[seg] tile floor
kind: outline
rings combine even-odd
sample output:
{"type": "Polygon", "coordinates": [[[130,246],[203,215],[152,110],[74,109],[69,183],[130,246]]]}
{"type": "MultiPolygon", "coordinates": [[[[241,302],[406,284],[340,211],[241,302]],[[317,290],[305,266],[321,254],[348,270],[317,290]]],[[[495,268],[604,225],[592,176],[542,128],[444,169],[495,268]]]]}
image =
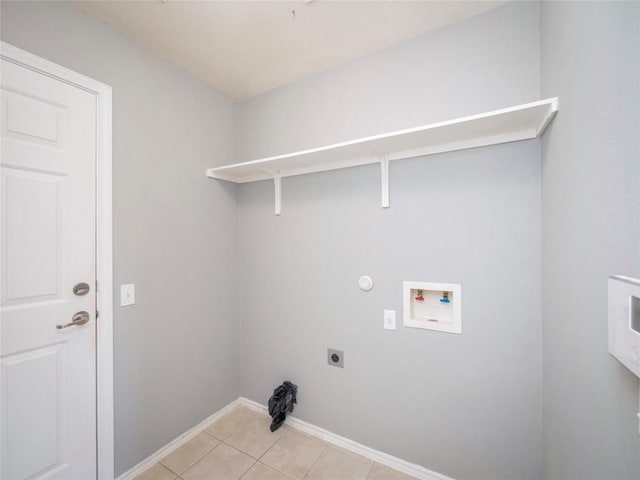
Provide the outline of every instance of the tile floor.
{"type": "Polygon", "coordinates": [[[299,480],[409,480],[411,477],[378,464],[370,460],[334,446],[285,425],[272,434],[269,429],[271,418],[243,407],[239,406],[212,424],[188,442],[162,459],[136,478],[137,480],[299,480]]]}

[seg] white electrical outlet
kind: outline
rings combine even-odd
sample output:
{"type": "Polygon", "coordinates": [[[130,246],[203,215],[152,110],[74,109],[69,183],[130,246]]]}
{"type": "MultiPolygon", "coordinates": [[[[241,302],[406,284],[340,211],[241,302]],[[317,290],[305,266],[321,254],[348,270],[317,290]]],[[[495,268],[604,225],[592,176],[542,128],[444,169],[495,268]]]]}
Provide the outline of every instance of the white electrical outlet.
{"type": "Polygon", "coordinates": [[[135,304],[135,284],[124,284],[126,285],[121,285],[120,292],[121,299],[120,300],[120,306],[127,306],[135,304]]]}
{"type": "Polygon", "coordinates": [[[396,330],[396,314],[395,310],[384,310],[384,329],[391,330],[396,330]]]}

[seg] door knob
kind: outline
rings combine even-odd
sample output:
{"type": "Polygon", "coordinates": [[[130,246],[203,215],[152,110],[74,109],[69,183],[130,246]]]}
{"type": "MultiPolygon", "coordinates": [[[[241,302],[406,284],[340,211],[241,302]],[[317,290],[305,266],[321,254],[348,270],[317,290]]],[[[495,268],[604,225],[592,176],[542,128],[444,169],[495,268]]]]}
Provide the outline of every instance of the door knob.
{"type": "Polygon", "coordinates": [[[87,294],[90,290],[90,286],[86,283],[82,282],[77,284],[73,287],[73,293],[78,296],[83,296],[87,294]]]}
{"type": "Polygon", "coordinates": [[[70,323],[63,325],[56,325],[56,329],[61,329],[66,328],[72,326],[78,326],[83,325],[89,322],[90,317],[88,312],[84,311],[80,311],[73,315],[72,320],[70,323]]]}

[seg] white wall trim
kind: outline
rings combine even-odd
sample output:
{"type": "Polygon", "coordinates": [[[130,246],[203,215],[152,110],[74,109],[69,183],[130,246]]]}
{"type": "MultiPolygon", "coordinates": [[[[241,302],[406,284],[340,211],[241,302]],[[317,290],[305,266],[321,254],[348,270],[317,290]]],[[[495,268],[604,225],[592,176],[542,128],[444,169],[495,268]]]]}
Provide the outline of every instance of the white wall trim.
{"type": "Polygon", "coordinates": [[[92,93],[96,96],[97,112],[96,140],[97,138],[96,153],[97,190],[96,194],[97,256],[97,281],[100,288],[96,290],[97,307],[99,314],[96,328],[97,364],[97,462],[98,480],[109,480],[114,478],[114,426],[113,403],[113,300],[112,281],[113,273],[112,236],[112,90],[110,86],[75,72],[4,42],[0,42],[0,56],[4,59],[92,93]]]}
{"type": "MultiPolygon", "coordinates": [[[[310,435],[379,463],[422,480],[453,480],[452,478],[436,472],[429,470],[424,467],[408,462],[399,458],[371,448],[321,428],[317,426],[292,416],[288,415],[286,420],[286,424],[294,428],[310,435]]],[[[239,404],[250,409],[268,415],[267,407],[244,397],[239,397],[239,404]]]]}
{"type": "Polygon", "coordinates": [[[208,426],[233,409],[240,405],[240,399],[236,399],[183,434],[173,440],[163,447],[129,470],[118,477],[117,480],[131,480],[148,469],[160,460],[193,438],[208,426]]]}

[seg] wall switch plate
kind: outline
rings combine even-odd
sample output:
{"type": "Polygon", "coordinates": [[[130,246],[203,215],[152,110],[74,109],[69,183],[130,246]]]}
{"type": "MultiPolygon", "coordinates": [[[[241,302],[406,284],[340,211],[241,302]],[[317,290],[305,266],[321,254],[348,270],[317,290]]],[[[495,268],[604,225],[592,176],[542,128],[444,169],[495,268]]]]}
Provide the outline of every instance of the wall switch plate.
{"type": "Polygon", "coordinates": [[[396,330],[396,314],[395,310],[384,310],[384,329],[391,330],[396,330]]]}
{"type": "Polygon", "coordinates": [[[135,304],[135,284],[124,284],[126,285],[121,285],[120,290],[120,306],[127,306],[135,304]]]}
{"type": "Polygon", "coordinates": [[[344,353],[345,352],[333,349],[327,349],[327,361],[330,366],[335,366],[340,368],[344,368],[344,353]]]}

